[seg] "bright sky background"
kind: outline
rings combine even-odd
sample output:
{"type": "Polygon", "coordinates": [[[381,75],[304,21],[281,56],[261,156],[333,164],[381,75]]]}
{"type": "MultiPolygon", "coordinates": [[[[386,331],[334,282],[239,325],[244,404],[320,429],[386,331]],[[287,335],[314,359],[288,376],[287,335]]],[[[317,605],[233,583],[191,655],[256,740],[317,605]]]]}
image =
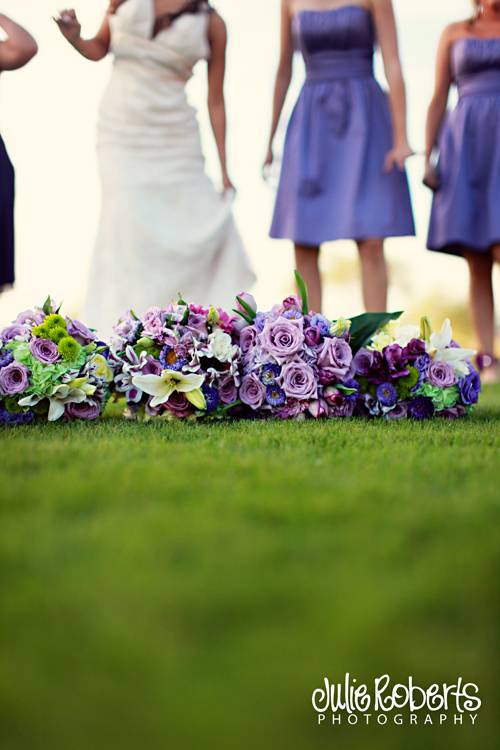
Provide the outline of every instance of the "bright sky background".
{"type": "MultiPolygon", "coordinates": [[[[0,129],[17,170],[17,285],[14,291],[0,297],[0,322],[7,322],[17,311],[42,300],[48,292],[65,301],[66,309],[77,313],[84,294],[85,280],[96,228],[99,200],[95,150],[95,127],[98,102],[109,75],[110,60],[96,64],[81,59],[63,40],[50,17],[60,6],[53,0],[0,0],[0,9],[32,30],[40,45],[39,57],[24,70],[0,76],[0,129]]],[[[215,5],[227,22],[230,36],[227,91],[230,131],[231,172],[240,192],[235,207],[237,219],[260,280],[256,289],[262,307],[277,301],[290,287],[293,262],[290,244],[267,239],[274,194],[261,180],[260,172],[268,131],[274,73],[279,49],[279,0],[215,0],[215,5]]],[[[388,245],[394,280],[390,306],[417,309],[430,297],[448,297],[451,305],[466,298],[467,277],[464,261],[424,251],[430,199],[428,192],[421,186],[422,158],[412,159],[410,172],[419,233],[417,240],[392,240],[388,245]]],[[[432,91],[435,50],[440,31],[447,23],[470,14],[469,0],[395,0],[404,66],[408,85],[411,142],[416,150],[422,150],[425,112],[432,91]]],[[[357,284],[340,282],[351,278],[355,252],[350,242],[325,247],[322,259],[330,281],[338,277],[338,284],[328,284],[327,313],[350,314],[359,310],[361,303],[357,284]]],[[[204,70],[201,65],[190,87],[192,102],[198,107],[210,174],[219,179],[206,115],[204,70]]],[[[74,0],[86,34],[94,31],[107,5],[106,0],[74,0]]],[[[302,80],[300,64],[288,106],[288,112],[302,80]]]]}

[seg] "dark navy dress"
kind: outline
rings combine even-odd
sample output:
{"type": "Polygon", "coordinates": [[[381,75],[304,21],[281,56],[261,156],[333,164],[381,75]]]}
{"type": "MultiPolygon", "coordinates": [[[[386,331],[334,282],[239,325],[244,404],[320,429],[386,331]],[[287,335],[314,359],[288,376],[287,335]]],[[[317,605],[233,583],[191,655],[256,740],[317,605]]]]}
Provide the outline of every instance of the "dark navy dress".
{"type": "Polygon", "coordinates": [[[8,155],[3,141],[0,136],[0,291],[14,283],[14,200],[15,180],[14,169],[8,155]]]}

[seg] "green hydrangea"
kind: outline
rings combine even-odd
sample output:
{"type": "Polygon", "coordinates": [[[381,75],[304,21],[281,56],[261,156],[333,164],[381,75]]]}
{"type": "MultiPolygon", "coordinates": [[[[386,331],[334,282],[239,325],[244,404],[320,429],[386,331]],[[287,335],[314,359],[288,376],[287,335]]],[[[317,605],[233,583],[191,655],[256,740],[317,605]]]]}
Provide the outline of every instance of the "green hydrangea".
{"type": "Polygon", "coordinates": [[[458,386],[453,386],[443,389],[426,382],[419,390],[418,394],[432,399],[436,411],[440,411],[454,407],[459,400],[460,394],[458,386]]]}
{"type": "Polygon", "coordinates": [[[60,340],[58,344],[58,351],[63,360],[67,361],[72,362],[76,360],[81,352],[81,347],[78,343],[72,336],[66,336],[60,340]]]}

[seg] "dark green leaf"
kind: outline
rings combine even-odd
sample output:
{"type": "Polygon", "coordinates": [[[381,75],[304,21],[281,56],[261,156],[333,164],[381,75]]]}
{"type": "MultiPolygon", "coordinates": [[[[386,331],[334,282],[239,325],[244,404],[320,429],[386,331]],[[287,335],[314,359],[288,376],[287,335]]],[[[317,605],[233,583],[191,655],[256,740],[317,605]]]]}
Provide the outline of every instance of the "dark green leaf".
{"type": "Polygon", "coordinates": [[[233,308],[233,312],[242,317],[249,325],[253,325],[254,321],[254,319],[249,317],[246,313],[242,311],[235,308],[233,308]]]}
{"type": "Polygon", "coordinates": [[[364,346],[368,344],[378,330],[385,326],[390,321],[399,319],[403,313],[403,311],[392,313],[367,313],[351,318],[351,327],[350,331],[351,339],[351,347],[354,354],[364,346]]]}
{"type": "Polygon", "coordinates": [[[256,316],[256,313],[254,309],[246,302],[241,297],[237,296],[237,300],[245,312],[252,321],[252,323],[256,316]]]}
{"type": "Polygon", "coordinates": [[[309,312],[309,308],[308,291],[307,286],[304,280],[298,271],[296,269],[295,276],[297,286],[302,302],[302,313],[306,316],[309,312]]]}

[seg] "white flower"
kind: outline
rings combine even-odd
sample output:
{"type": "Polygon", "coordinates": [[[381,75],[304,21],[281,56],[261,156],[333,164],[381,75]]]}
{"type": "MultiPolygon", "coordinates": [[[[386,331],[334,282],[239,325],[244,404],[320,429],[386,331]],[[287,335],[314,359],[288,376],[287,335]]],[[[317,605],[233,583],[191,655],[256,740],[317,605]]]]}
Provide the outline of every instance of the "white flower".
{"type": "Polygon", "coordinates": [[[154,408],[166,403],[174,392],[184,393],[189,401],[198,409],[202,410],[206,408],[205,398],[201,390],[204,380],[204,375],[186,374],[171,370],[164,370],[160,376],[154,375],[137,375],[132,378],[132,384],[145,393],[153,397],[150,406],[154,408]]]}
{"type": "MultiPolygon", "coordinates": [[[[82,403],[89,396],[93,395],[96,391],[96,387],[90,384],[87,378],[83,377],[71,381],[67,383],[55,386],[51,394],[47,396],[49,403],[48,421],[52,422],[58,420],[64,415],[65,409],[65,405],[71,403],[82,403]]],[[[34,406],[44,399],[46,396],[33,395],[24,398],[19,401],[19,405],[24,406],[34,406]]]]}
{"type": "Polygon", "coordinates": [[[412,325],[407,325],[398,327],[395,333],[395,343],[399,344],[403,348],[407,346],[411,340],[420,338],[420,331],[418,326],[412,325]]]}
{"type": "Polygon", "coordinates": [[[474,350],[458,348],[451,346],[453,335],[450,320],[446,319],[439,333],[432,333],[430,336],[430,341],[427,347],[427,352],[432,356],[435,361],[450,364],[454,369],[456,376],[467,376],[469,372],[468,361],[476,354],[474,350]]]}
{"type": "Polygon", "coordinates": [[[391,321],[378,332],[373,338],[369,348],[377,351],[382,352],[385,347],[395,343],[395,336],[397,328],[395,321],[391,321]]]}
{"type": "Polygon", "coordinates": [[[217,329],[208,336],[208,354],[222,363],[231,362],[234,358],[238,350],[238,347],[232,344],[232,340],[230,335],[220,329],[217,329]]]}

